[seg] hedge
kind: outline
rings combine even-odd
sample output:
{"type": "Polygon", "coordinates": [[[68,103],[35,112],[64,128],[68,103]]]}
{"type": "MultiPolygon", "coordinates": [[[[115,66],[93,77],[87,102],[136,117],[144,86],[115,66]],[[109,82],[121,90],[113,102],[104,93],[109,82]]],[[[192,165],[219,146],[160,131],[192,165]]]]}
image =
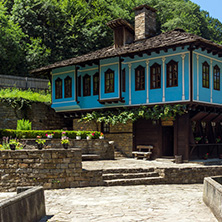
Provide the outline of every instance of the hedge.
{"type": "Polygon", "coordinates": [[[69,137],[70,139],[74,139],[76,138],[76,134],[77,132],[81,132],[81,137],[82,139],[86,139],[87,135],[92,135],[90,134],[94,133],[93,139],[98,139],[101,133],[102,132],[94,131],[74,131],[56,130],[22,130],[4,129],[0,129],[0,137],[8,137],[21,139],[24,138],[37,138],[35,137],[40,136],[43,138],[47,138],[46,134],[54,134],[53,137],[54,138],[60,139],[62,135],[62,132],[66,132],[65,136],[69,137]]]}

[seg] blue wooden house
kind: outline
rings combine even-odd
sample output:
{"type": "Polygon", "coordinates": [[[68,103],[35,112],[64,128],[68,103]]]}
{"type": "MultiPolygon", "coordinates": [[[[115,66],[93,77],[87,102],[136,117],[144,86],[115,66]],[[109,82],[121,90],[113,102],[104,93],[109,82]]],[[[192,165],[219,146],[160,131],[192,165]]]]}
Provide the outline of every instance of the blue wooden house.
{"type": "MultiPolygon", "coordinates": [[[[154,157],[165,156],[182,155],[186,161],[193,156],[200,156],[207,152],[214,156],[220,154],[219,138],[221,134],[222,108],[222,100],[220,72],[222,68],[222,46],[193,34],[187,33],[181,29],[177,29],[156,35],[156,10],[146,5],[135,7],[135,27],[122,19],[113,20],[107,24],[114,31],[114,45],[103,49],[34,70],[33,74],[46,74],[51,76],[52,86],[52,108],[64,115],[72,121],[80,112],[90,112],[94,110],[114,109],[118,107],[138,107],[142,105],[149,106],[168,104],[187,104],[187,114],[177,117],[173,124],[167,126],[158,122],[154,123],[150,120],[140,120],[123,130],[119,129],[113,132],[113,138],[121,138],[127,143],[121,136],[125,133],[131,134],[130,144],[126,150],[123,143],[119,145],[119,149],[130,157],[137,144],[154,145],[154,157]],[[198,137],[198,145],[194,140],[198,137]]],[[[108,126],[102,126],[107,136],[110,130],[108,126]]]]}

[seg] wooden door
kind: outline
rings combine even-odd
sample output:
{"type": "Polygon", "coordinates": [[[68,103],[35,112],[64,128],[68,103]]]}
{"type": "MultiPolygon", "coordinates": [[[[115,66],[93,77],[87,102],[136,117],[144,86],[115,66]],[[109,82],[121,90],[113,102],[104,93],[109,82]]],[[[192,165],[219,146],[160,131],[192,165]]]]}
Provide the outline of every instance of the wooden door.
{"type": "Polygon", "coordinates": [[[162,150],[162,155],[165,156],[174,156],[174,127],[170,126],[166,126],[162,127],[162,137],[163,135],[162,145],[163,149],[162,150]]]}

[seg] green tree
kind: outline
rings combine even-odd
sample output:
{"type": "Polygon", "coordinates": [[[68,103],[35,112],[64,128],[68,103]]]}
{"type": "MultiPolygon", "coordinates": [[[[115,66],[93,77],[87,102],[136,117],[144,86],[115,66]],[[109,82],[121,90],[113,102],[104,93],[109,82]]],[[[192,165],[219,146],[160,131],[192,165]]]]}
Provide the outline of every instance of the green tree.
{"type": "Polygon", "coordinates": [[[19,26],[13,23],[13,22],[7,14],[7,11],[2,2],[0,2],[0,73],[3,74],[14,75],[25,72],[26,68],[24,63],[25,59],[23,50],[23,46],[22,39],[24,35],[22,31],[19,27],[19,26]]]}

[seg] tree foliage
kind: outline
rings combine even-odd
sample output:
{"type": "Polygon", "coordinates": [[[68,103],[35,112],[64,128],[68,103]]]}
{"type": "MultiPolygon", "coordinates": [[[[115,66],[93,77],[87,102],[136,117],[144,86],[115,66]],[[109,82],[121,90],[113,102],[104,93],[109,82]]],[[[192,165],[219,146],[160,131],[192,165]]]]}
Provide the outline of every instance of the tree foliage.
{"type": "Polygon", "coordinates": [[[26,75],[28,70],[43,66],[58,61],[84,54],[91,51],[111,45],[113,40],[112,30],[109,29],[106,24],[110,20],[121,17],[127,20],[133,25],[134,21],[134,7],[143,4],[147,4],[157,9],[157,33],[164,32],[179,27],[188,32],[196,34],[221,44],[222,42],[222,25],[220,21],[210,16],[208,12],[200,10],[199,6],[189,0],[86,0],[23,0],[0,0],[0,58],[1,74],[26,75]]]}

